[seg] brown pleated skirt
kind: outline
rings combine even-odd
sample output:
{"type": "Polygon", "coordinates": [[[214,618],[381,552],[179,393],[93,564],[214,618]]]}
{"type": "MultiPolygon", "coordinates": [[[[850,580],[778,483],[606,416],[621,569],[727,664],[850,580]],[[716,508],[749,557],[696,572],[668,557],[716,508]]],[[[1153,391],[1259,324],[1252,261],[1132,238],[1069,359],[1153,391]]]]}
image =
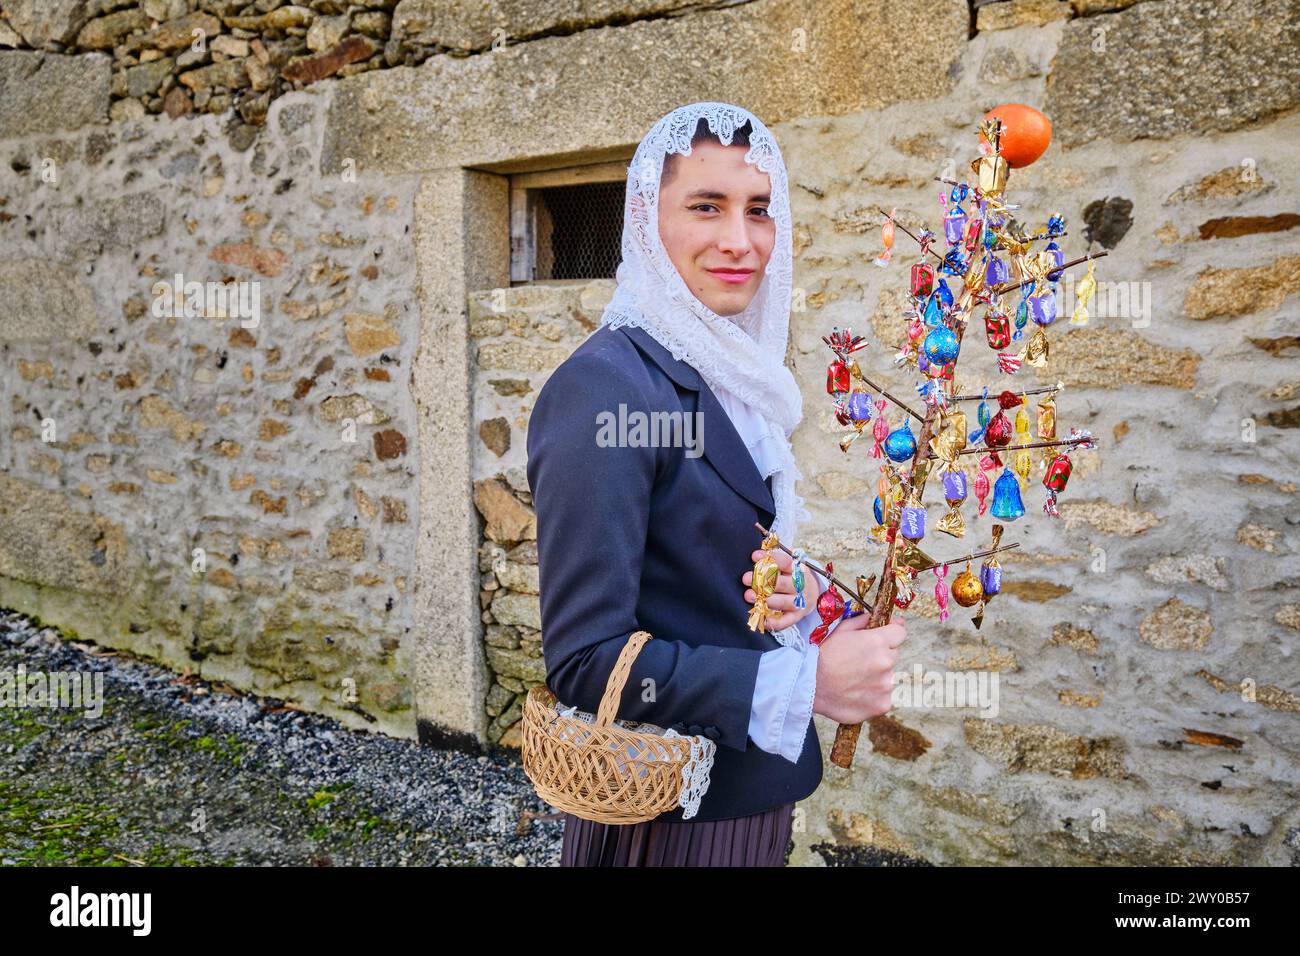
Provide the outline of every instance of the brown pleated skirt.
{"type": "Polygon", "coordinates": [[[758,814],[716,821],[682,821],[657,819],[635,824],[600,824],[565,812],[560,866],[611,866],[615,867],[686,866],[785,866],[786,851],[791,832],[795,804],[791,802],[758,814]]]}

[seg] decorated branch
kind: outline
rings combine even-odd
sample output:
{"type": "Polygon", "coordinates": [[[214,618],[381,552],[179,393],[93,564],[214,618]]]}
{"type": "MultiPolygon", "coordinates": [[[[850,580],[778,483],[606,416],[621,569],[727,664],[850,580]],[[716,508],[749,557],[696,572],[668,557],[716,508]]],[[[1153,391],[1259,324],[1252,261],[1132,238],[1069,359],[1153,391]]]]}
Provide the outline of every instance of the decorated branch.
{"type": "MultiPolygon", "coordinates": [[[[988,604],[1002,589],[1002,570],[996,555],[1018,545],[1000,543],[1006,524],[1025,516],[1025,494],[1035,477],[1042,488],[1042,511],[1059,518],[1057,502],[1072,473],[1071,453],[1097,446],[1090,432],[1075,428],[1059,436],[1056,405],[1063,384],[1018,389],[1012,383],[1025,364],[1042,369],[1049,361],[1050,345],[1046,330],[1057,319],[1057,287],[1065,270],[1086,260],[1088,273],[1078,282],[1071,325],[1087,325],[1088,305],[1096,288],[1095,261],[1104,251],[1067,261],[1057,240],[1066,236],[1064,217],[1055,214],[1033,232],[1023,224],[1005,194],[1010,169],[1029,165],[1041,156],[1050,141],[1051,125],[1039,111],[1017,104],[992,109],[979,125],[979,151],[968,181],[938,179],[943,241],[925,227],[914,233],[883,212],[882,251],[875,264],[887,268],[893,263],[896,232],[903,231],[919,248],[919,257],[909,266],[906,341],[896,345],[891,364],[918,376],[914,399],[903,400],[866,377],[856,355],[869,345],[865,337],[837,327],[823,339],[833,355],[826,381],[837,421],[849,430],[838,441],[846,455],[857,443],[879,467],[868,537],[886,548],[874,601],[867,602],[868,580],[858,576],[852,589],[809,561],[800,548],[795,551],[796,606],[802,606],[801,575],[806,564],[829,580],[816,609],[822,621],[810,639],[819,644],[837,619],[867,612],[871,628],[885,625],[895,609],[906,610],[918,594],[918,575],[931,571],[941,622],[949,617],[949,600],[974,611],[972,623],[979,628],[988,604]],[[954,375],[970,323],[979,322],[991,354],[993,383],[972,394],[955,394],[954,375]],[[975,518],[990,514],[989,547],[952,557],[934,558],[920,546],[929,531],[959,539],[968,534],[965,506],[974,492],[975,518]],[[932,525],[924,496],[931,477],[946,505],[932,525]],[[974,402],[973,423],[964,409],[974,402]],[[949,567],[963,565],[950,581],[949,567]]],[[[764,602],[776,585],[775,562],[765,553],[754,565],[755,606],[748,626],[762,631],[770,611],[764,602]]],[[[839,726],[830,759],[840,767],[851,767],[861,724],[839,726]]],[[[770,532],[764,532],[763,551],[781,546],[770,532]]]]}

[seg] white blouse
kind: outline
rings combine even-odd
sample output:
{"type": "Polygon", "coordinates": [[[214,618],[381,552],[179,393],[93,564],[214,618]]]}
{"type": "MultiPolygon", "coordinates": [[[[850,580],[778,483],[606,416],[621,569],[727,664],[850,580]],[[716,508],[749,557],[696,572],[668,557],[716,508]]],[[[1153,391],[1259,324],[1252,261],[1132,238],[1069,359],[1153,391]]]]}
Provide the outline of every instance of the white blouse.
{"type": "MultiPolygon", "coordinates": [[[[821,621],[814,607],[796,625],[806,640],[802,646],[785,646],[764,652],[761,656],[750,718],[749,736],[761,750],[779,754],[792,762],[798,762],[812,717],[819,646],[807,642],[812,631],[821,621]]],[[[772,432],[765,419],[748,404],[721,387],[713,387],[713,392],[748,449],[761,476],[765,479],[776,470],[779,459],[777,450],[784,437],[772,432]]],[[[810,568],[805,568],[817,583],[819,596],[826,589],[822,578],[810,568]]]]}

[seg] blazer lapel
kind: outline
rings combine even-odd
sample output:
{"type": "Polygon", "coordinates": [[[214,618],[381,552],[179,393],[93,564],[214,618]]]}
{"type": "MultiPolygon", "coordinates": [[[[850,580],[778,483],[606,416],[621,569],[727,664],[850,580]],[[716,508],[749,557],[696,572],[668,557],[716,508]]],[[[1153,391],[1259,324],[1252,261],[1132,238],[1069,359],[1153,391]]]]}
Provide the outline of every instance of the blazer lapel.
{"type": "Polygon", "coordinates": [[[716,396],[694,368],[684,361],[673,358],[671,352],[639,326],[621,326],[618,331],[623,332],[677,384],[698,394],[697,408],[702,415],[703,428],[700,439],[705,457],[733,490],[770,515],[775,515],[775,502],[767,481],[760,475],[751,455],[716,396]]]}

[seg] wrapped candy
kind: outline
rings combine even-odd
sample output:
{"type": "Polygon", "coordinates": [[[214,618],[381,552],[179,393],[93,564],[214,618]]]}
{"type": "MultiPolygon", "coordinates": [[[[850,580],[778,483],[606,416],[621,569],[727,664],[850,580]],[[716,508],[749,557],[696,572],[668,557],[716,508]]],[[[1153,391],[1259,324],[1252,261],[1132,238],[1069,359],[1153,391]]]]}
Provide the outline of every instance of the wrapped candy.
{"type": "MultiPolygon", "coordinates": [[[[977,409],[976,416],[979,427],[969,434],[969,440],[972,444],[981,441],[983,437],[990,420],[990,411],[986,401],[982,399],[977,409]]],[[[983,393],[986,399],[987,395],[987,387],[983,393]]]]}
{"type": "MultiPolygon", "coordinates": [[[[1037,404],[1037,425],[1036,436],[1041,441],[1049,441],[1056,438],[1056,407],[1054,397],[1050,396],[1037,404]]],[[[1040,462],[1045,466],[1055,454],[1054,447],[1048,447],[1041,450],[1040,462]]]]}
{"type": "Polygon", "coordinates": [[[971,571],[969,560],[966,567],[954,580],[951,587],[952,597],[961,607],[971,607],[978,603],[983,597],[983,592],[980,581],[971,571]]]}
{"type": "MultiPolygon", "coordinates": [[[[1054,240],[1049,242],[1043,251],[1050,257],[1050,263],[1046,278],[1051,282],[1056,283],[1061,277],[1060,267],[1064,264],[1064,253],[1054,240]]],[[[1050,221],[1049,219],[1049,233],[1050,231],[1050,221]]]]}
{"type": "Polygon", "coordinates": [[[978,178],[978,185],[983,195],[995,197],[999,196],[1005,188],[1009,171],[1008,163],[1004,158],[998,155],[982,156],[972,163],[973,171],[978,178]]]}
{"type": "Polygon", "coordinates": [[[939,618],[940,622],[946,621],[949,616],[948,605],[948,591],[945,580],[948,565],[944,564],[932,569],[937,579],[935,586],[935,598],[940,610],[939,618]]]}
{"type": "Polygon", "coordinates": [[[841,438],[839,442],[842,451],[846,452],[853,442],[863,433],[866,426],[871,420],[871,396],[863,391],[855,391],[849,394],[847,402],[843,403],[842,410],[840,404],[836,404],[836,417],[843,424],[850,424],[854,428],[853,432],[841,438]]]}
{"type": "Polygon", "coordinates": [[[974,488],[977,499],[978,507],[978,515],[983,516],[987,507],[987,501],[990,491],[990,483],[987,476],[982,469],[977,474],[974,483],[974,488]]]}
{"type": "Polygon", "coordinates": [[[894,575],[894,605],[900,609],[906,609],[912,602],[916,596],[917,592],[912,582],[916,572],[908,568],[895,568],[894,575]]]}
{"type": "Polygon", "coordinates": [[[911,294],[915,297],[920,298],[929,297],[934,288],[934,268],[927,263],[918,261],[911,268],[911,294]]]}
{"type": "Polygon", "coordinates": [[[931,439],[931,450],[942,460],[938,470],[945,473],[951,469],[958,453],[966,447],[967,442],[965,413],[954,408],[948,411],[941,411],[936,435],[931,439]]]}
{"type": "Polygon", "coordinates": [[[1014,320],[1014,324],[1015,330],[1012,336],[1012,341],[1017,341],[1022,338],[1024,329],[1028,322],[1028,298],[1022,297],[1018,303],[1014,320]]]}
{"type": "Polygon", "coordinates": [[[936,288],[936,297],[940,306],[945,309],[951,308],[954,304],[954,297],[945,279],[939,278],[936,288]]]}
{"type": "Polygon", "coordinates": [[[998,398],[999,411],[988,424],[984,430],[984,443],[990,448],[1000,448],[1010,443],[1013,430],[1012,422],[1006,416],[1006,411],[1021,404],[1022,398],[1009,390],[1001,392],[998,398]]]}
{"type": "Polygon", "coordinates": [[[910,429],[910,422],[906,419],[903,424],[888,435],[884,443],[885,454],[893,461],[898,462],[907,461],[915,455],[916,449],[916,438],[910,429]]]}
{"type": "Polygon", "coordinates": [[[966,258],[962,255],[960,246],[955,246],[945,254],[939,271],[953,276],[964,276],[966,272],[966,258]]]}
{"type": "Polygon", "coordinates": [[[981,244],[984,223],[982,219],[977,218],[975,219],[969,219],[965,228],[963,239],[964,248],[968,251],[975,251],[981,244]]]}
{"type": "Polygon", "coordinates": [[[1008,269],[1006,260],[990,255],[985,270],[985,285],[992,288],[1008,281],[1008,269]]]}
{"type": "Polygon", "coordinates": [[[1007,315],[999,310],[991,307],[985,314],[984,318],[986,335],[989,346],[993,349],[998,350],[1006,348],[1011,342],[1010,320],[1007,315]]]}
{"type": "Polygon", "coordinates": [[[992,516],[1008,521],[1014,520],[1024,514],[1024,508],[1021,496],[1019,483],[1016,477],[1009,468],[1004,468],[1003,472],[996,481],[993,491],[993,501],[990,509],[992,516]]]}
{"type": "Polygon", "coordinates": [[[1046,326],[1055,321],[1057,308],[1055,291],[1050,289],[1041,294],[1032,296],[1028,300],[1030,318],[1039,326],[1046,326]]]}
{"type": "Polygon", "coordinates": [[[962,242],[967,224],[967,217],[965,212],[959,204],[954,204],[946,213],[944,219],[944,226],[945,238],[949,246],[956,246],[962,242]]]}
{"type": "Polygon", "coordinates": [[[805,551],[801,548],[794,548],[794,561],[793,582],[796,595],[794,603],[795,608],[802,609],[806,608],[806,600],[803,592],[806,582],[804,567],[807,556],[805,551]]]}
{"type": "Polygon", "coordinates": [[[928,298],[922,313],[923,326],[931,328],[943,325],[944,307],[937,292],[932,292],[928,298]]]}
{"type": "Polygon", "coordinates": [[[873,436],[875,440],[875,444],[869,453],[871,457],[879,459],[882,455],[883,444],[889,435],[889,426],[884,414],[887,402],[882,398],[875,403],[878,413],[873,430],[873,436]]]}
{"type": "Polygon", "coordinates": [[[780,611],[768,607],[766,601],[775,591],[779,576],[779,566],[770,553],[778,545],[777,536],[770,532],[764,538],[761,546],[763,554],[754,562],[751,587],[756,598],[748,619],[749,629],[762,633],[767,631],[767,618],[779,616],[780,611]]]}
{"type": "Polygon", "coordinates": [[[961,538],[965,533],[965,523],[959,507],[968,497],[968,481],[965,472],[957,470],[943,472],[942,480],[944,497],[950,509],[936,524],[936,530],[961,538]]]}
{"type": "Polygon", "coordinates": [[[949,329],[943,326],[939,326],[932,329],[927,335],[922,346],[922,351],[929,362],[942,366],[950,364],[957,359],[960,348],[960,344],[955,334],[949,329]]]}
{"type": "Polygon", "coordinates": [[[1037,328],[1022,352],[1021,359],[1036,367],[1041,367],[1046,364],[1049,353],[1048,341],[1042,327],[1037,328]]]}
{"type": "Polygon", "coordinates": [[[849,365],[842,359],[838,358],[828,365],[826,391],[832,395],[838,395],[848,392],[851,388],[849,365]]]}
{"type": "MultiPolygon", "coordinates": [[[[1015,421],[1015,444],[1021,445],[1029,443],[1031,437],[1029,430],[1029,420],[1026,405],[1022,404],[1017,413],[1015,421]]],[[[1021,483],[1022,487],[1027,484],[1032,467],[1032,456],[1029,450],[1022,448],[1016,452],[1014,469],[1021,483]]]]}
{"type": "MultiPolygon", "coordinates": [[[[819,597],[816,603],[816,610],[822,622],[814,628],[809,637],[810,643],[819,644],[824,640],[828,633],[831,625],[841,617],[845,609],[845,602],[834,585],[829,585],[819,597]]],[[[826,561],[826,572],[828,577],[833,575],[833,562],[826,561]]]]}
{"type": "Polygon", "coordinates": [[[1070,321],[1071,325],[1087,325],[1089,318],[1087,306],[1096,292],[1095,267],[1095,259],[1088,258],[1088,272],[1078,283],[1076,287],[1077,302],[1070,321]]]}
{"type": "MultiPolygon", "coordinates": [[[[979,608],[972,620],[976,628],[980,627],[988,601],[1000,591],[1002,574],[1000,565],[995,554],[990,554],[982,564],[979,576],[979,583],[981,590],[981,599],[979,608]]],[[[990,550],[994,550],[998,548],[1003,531],[1003,526],[995,523],[992,527],[992,542],[990,550]]]]}
{"type": "Polygon", "coordinates": [[[1072,470],[1072,465],[1068,455],[1063,452],[1057,455],[1051,462],[1042,482],[1047,490],[1047,497],[1044,503],[1044,510],[1049,516],[1060,517],[1056,504],[1058,493],[1064,490],[1072,470]]]}
{"type": "Polygon", "coordinates": [[[891,260],[892,250],[895,238],[895,228],[894,217],[896,213],[896,208],[891,210],[891,213],[882,227],[882,240],[884,247],[882,254],[874,260],[876,266],[886,267],[891,260]]]}
{"type": "Polygon", "coordinates": [[[901,509],[899,528],[899,534],[903,537],[915,541],[924,537],[926,528],[926,508],[920,505],[915,489],[907,505],[901,509]]]}

